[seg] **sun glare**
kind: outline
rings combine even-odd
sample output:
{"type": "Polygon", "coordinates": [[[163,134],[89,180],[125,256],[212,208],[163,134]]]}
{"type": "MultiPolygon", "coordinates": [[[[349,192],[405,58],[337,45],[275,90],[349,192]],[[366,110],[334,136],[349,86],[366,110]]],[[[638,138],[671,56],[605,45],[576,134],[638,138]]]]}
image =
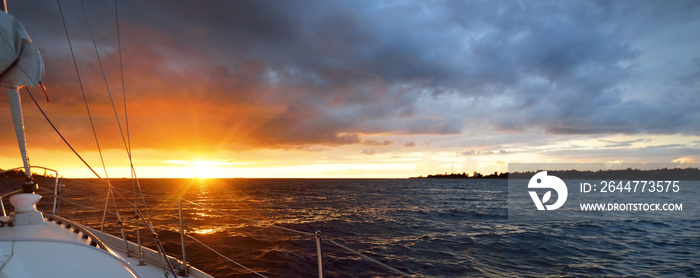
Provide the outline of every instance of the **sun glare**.
{"type": "Polygon", "coordinates": [[[192,163],[192,171],[195,175],[195,177],[201,179],[212,178],[216,176],[216,169],[212,167],[212,163],[207,161],[197,161],[192,163]]]}

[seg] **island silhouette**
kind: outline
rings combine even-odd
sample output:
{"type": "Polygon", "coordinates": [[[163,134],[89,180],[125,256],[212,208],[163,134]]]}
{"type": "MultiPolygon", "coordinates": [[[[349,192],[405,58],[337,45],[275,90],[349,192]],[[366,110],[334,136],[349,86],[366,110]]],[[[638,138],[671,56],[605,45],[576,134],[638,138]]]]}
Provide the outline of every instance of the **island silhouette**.
{"type": "Polygon", "coordinates": [[[495,172],[492,174],[485,175],[475,171],[471,176],[465,172],[461,173],[450,173],[429,175],[409,178],[410,179],[506,179],[510,178],[519,179],[529,179],[535,174],[542,171],[548,171],[548,174],[567,179],[615,179],[652,180],[700,180],[700,169],[696,168],[666,168],[646,170],[628,168],[626,169],[611,169],[591,171],[589,170],[584,171],[578,170],[555,170],[541,169],[536,171],[516,172],[511,173],[505,172],[495,172]]]}

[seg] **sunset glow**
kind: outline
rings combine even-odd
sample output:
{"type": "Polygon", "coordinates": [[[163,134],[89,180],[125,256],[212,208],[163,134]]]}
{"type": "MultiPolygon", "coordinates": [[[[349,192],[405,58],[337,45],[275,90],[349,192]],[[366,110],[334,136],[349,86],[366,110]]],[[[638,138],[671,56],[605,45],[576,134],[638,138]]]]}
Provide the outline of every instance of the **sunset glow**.
{"type": "MultiPolygon", "coordinates": [[[[128,138],[138,176],[146,178],[223,178],[246,177],[275,178],[400,178],[441,173],[505,172],[512,162],[658,162],[682,164],[700,162],[700,63],[699,8],[655,2],[616,1],[605,5],[592,1],[539,1],[355,2],[217,1],[204,5],[186,2],[175,5],[166,1],[119,1],[127,116],[125,112],[112,1],[90,1],[85,5],[98,37],[97,42],[123,130],[128,115],[128,138]]],[[[56,4],[34,0],[9,3],[46,60],[45,84],[52,102],[40,103],[66,138],[100,175],[104,175],[88,118],[56,4]]],[[[128,157],[78,2],[65,2],[70,39],[77,48],[78,62],[109,177],[130,177],[128,157]]],[[[52,168],[69,177],[95,177],[60,140],[23,91],[30,162],[52,168]]],[[[13,133],[5,132],[0,137],[0,169],[21,165],[13,133]]],[[[12,126],[8,109],[0,109],[0,122],[4,128],[12,126]]]]}

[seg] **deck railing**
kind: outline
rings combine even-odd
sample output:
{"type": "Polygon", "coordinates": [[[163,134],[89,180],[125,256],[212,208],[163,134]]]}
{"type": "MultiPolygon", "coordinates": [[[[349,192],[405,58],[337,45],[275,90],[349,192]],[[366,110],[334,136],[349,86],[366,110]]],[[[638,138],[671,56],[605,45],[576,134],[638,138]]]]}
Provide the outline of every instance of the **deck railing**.
{"type": "MultiPolygon", "coordinates": [[[[54,193],[53,208],[52,212],[56,212],[60,203],[60,199],[59,197],[61,194],[63,186],[62,181],[63,177],[59,175],[56,170],[41,166],[29,166],[33,169],[44,169],[44,176],[46,176],[48,170],[54,173],[55,182],[54,183],[54,193]]],[[[4,205],[4,198],[14,195],[23,191],[22,189],[6,193],[0,196],[0,206],[2,210],[2,215],[7,217],[7,214],[4,205]]],[[[0,175],[7,173],[12,173],[18,170],[23,170],[25,167],[15,167],[17,168],[8,169],[0,171],[0,175]]]]}
{"type": "MultiPolygon", "coordinates": [[[[243,268],[261,277],[268,277],[228,257],[194,237],[186,233],[185,228],[185,219],[183,215],[183,203],[210,210],[212,212],[265,226],[274,228],[306,236],[315,241],[316,245],[316,256],[318,277],[324,277],[323,254],[323,238],[325,235],[319,230],[312,232],[302,231],[281,226],[239,216],[206,205],[182,198],[170,198],[177,199],[178,213],[179,229],[173,229],[172,227],[158,226],[159,230],[168,230],[180,234],[180,238],[182,251],[182,262],[184,269],[180,269],[179,277],[187,277],[188,273],[188,267],[185,240],[186,237],[208,249],[222,258],[243,268]]],[[[62,200],[66,202],[97,211],[101,211],[101,209],[81,204],[68,200],[63,200],[61,196],[63,185],[60,181],[62,180],[56,171],[48,168],[37,166],[35,167],[50,171],[56,172],[56,181],[53,190],[54,195],[52,215],[56,213],[60,206],[62,200]]],[[[416,276],[397,269],[331,239],[326,241],[344,250],[359,256],[392,272],[400,276],[412,277],[416,276]]],[[[141,251],[142,247],[140,229],[140,217],[137,217],[137,221],[136,236],[139,250],[137,253],[142,260],[143,254],[141,251]]],[[[0,196],[0,205],[2,205],[2,198],[18,192],[11,192],[0,196]]],[[[144,196],[163,198],[162,196],[144,194],[144,196]]],[[[10,169],[2,172],[13,171],[21,168],[10,169]]],[[[117,214],[113,212],[106,212],[115,216],[117,214]]],[[[151,229],[156,228],[146,223],[151,229]]],[[[51,191],[48,189],[39,188],[49,192],[51,191]]],[[[128,246],[126,251],[130,252],[128,246]]]]}

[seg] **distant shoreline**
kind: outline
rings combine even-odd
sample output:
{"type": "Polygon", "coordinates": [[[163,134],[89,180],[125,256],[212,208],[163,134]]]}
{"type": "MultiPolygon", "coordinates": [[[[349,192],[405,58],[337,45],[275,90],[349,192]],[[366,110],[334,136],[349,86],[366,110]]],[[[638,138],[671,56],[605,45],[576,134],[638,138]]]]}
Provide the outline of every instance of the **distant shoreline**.
{"type": "MultiPolygon", "coordinates": [[[[671,180],[700,180],[700,168],[666,168],[649,170],[629,169],[611,170],[584,171],[576,170],[554,170],[542,169],[535,171],[519,172],[507,173],[509,172],[494,173],[486,175],[476,172],[470,175],[464,173],[438,174],[423,176],[403,178],[374,178],[370,177],[350,178],[333,178],[329,177],[317,178],[283,178],[277,177],[273,178],[257,177],[210,178],[203,180],[230,179],[338,179],[506,179],[510,178],[519,179],[528,179],[538,172],[546,170],[549,174],[565,179],[611,179],[656,180],[660,179],[671,180]]],[[[14,179],[23,181],[26,177],[21,169],[0,174],[0,179],[7,180],[14,179]]],[[[33,173],[34,179],[54,179],[55,177],[48,175],[45,176],[37,173],[33,173]]],[[[193,178],[171,178],[163,177],[161,178],[140,178],[140,180],[159,179],[195,179],[193,178]]],[[[92,177],[78,178],[71,178],[63,177],[66,179],[97,179],[92,177]]],[[[112,178],[109,180],[123,180],[128,178],[112,178]]]]}
{"type": "Polygon", "coordinates": [[[619,179],[654,180],[661,179],[684,180],[700,180],[700,169],[696,168],[666,168],[650,170],[644,170],[627,168],[629,169],[611,170],[583,171],[577,170],[548,170],[544,169],[536,171],[518,172],[510,173],[506,172],[487,175],[483,175],[477,172],[470,176],[465,173],[440,174],[415,177],[411,177],[408,179],[506,179],[510,178],[521,179],[528,179],[538,172],[547,170],[548,174],[567,179],[619,179]]]}
{"type": "Polygon", "coordinates": [[[489,175],[481,175],[480,173],[476,173],[470,176],[465,173],[459,174],[455,173],[449,174],[438,174],[425,176],[413,177],[409,177],[409,179],[507,179],[509,174],[507,173],[499,173],[501,174],[496,173],[489,175]]]}

